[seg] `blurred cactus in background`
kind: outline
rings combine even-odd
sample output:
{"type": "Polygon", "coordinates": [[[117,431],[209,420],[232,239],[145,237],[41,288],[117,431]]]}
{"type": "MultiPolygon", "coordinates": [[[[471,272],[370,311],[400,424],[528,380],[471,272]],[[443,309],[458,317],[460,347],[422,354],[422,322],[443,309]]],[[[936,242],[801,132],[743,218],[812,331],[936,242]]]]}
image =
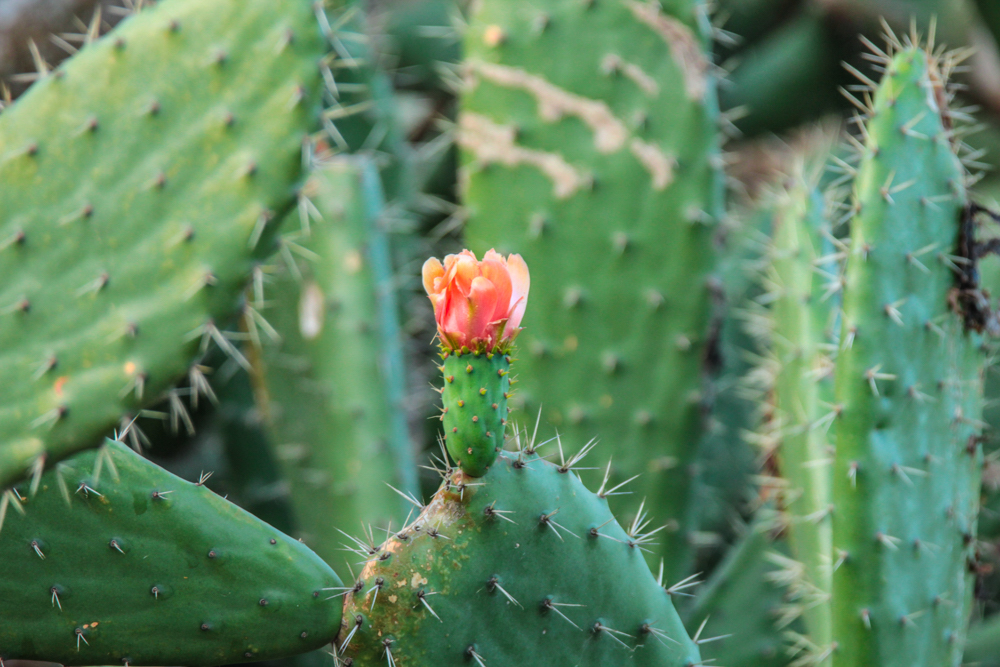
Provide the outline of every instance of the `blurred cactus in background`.
{"type": "Polygon", "coordinates": [[[0,658],[75,665],[217,665],[263,661],[270,667],[414,666],[923,667],[1000,664],[1000,453],[996,338],[1000,333],[1000,180],[990,172],[1000,153],[1000,9],[989,0],[487,0],[7,0],[0,8],[0,658]]]}

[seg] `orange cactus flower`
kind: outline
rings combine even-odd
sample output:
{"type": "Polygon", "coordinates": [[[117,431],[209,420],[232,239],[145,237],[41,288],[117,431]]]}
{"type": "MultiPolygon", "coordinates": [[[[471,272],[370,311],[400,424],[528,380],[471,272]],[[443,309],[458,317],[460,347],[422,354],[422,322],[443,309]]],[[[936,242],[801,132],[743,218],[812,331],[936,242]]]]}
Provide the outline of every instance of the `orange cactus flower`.
{"type": "Polygon", "coordinates": [[[440,341],[446,349],[459,351],[463,348],[476,351],[507,351],[520,330],[520,324],[525,311],[530,283],[528,268],[519,254],[511,254],[507,259],[490,249],[480,262],[470,250],[464,250],[459,254],[446,256],[443,264],[435,258],[428,259],[423,266],[423,284],[433,305],[440,341]]]}

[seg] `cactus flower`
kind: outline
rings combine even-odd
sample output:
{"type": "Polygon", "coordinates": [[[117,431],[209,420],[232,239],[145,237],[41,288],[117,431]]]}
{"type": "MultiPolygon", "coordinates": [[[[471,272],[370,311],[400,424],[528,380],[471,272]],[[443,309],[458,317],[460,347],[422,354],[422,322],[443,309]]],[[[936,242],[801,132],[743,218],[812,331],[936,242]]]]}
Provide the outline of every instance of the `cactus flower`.
{"type": "Polygon", "coordinates": [[[528,268],[520,255],[512,254],[507,259],[490,249],[480,262],[470,250],[463,250],[460,254],[446,256],[443,264],[436,258],[429,258],[423,266],[423,283],[433,305],[439,338],[444,349],[459,351],[463,348],[476,351],[507,351],[518,333],[525,310],[530,282],[528,268]]]}

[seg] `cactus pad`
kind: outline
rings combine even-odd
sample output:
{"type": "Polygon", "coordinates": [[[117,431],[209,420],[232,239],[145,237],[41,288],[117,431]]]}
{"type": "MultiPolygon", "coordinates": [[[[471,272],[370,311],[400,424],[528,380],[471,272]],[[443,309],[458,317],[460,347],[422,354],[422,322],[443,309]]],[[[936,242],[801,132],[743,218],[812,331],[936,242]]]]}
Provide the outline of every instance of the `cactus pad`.
{"type": "Polygon", "coordinates": [[[982,372],[985,362],[977,334],[965,325],[976,325],[967,300],[976,296],[959,282],[976,258],[961,224],[967,203],[964,168],[955,152],[946,84],[951,60],[896,42],[897,54],[884,60],[885,74],[875,93],[865,128],[866,140],[854,186],[855,209],[846,271],[840,344],[835,371],[836,456],[833,472],[833,666],[960,665],[970,598],[981,463],[982,372]]]}
{"type": "Polygon", "coordinates": [[[99,445],[100,436],[129,412],[156,398],[183,373],[210,339],[231,350],[218,325],[239,310],[243,288],[255,260],[255,249],[266,250],[272,219],[293,204],[303,138],[318,125],[320,62],[327,50],[313,4],[305,0],[169,0],[129,18],[36,84],[0,117],[0,282],[0,488],[20,478],[31,465],[54,462],[82,448],[99,445]]]}
{"type": "Polygon", "coordinates": [[[630,535],[616,523],[603,498],[588,491],[573,471],[525,452],[502,452],[483,477],[471,477],[460,471],[451,472],[420,517],[384,543],[369,559],[345,602],[345,622],[337,643],[345,664],[364,666],[384,664],[436,667],[523,665],[552,667],[625,665],[675,667],[700,663],[697,648],[685,633],[668,594],[651,574],[641,553],[645,540],[634,531],[630,535]]]}
{"type": "Polygon", "coordinates": [[[722,204],[715,90],[706,53],[710,28],[703,3],[691,0],[662,4],[654,0],[598,1],[479,2],[466,34],[466,79],[457,136],[463,155],[461,183],[469,217],[465,238],[472,251],[520,252],[532,271],[532,306],[519,339],[521,388],[515,405],[533,414],[541,407],[545,438],[556,429],[571,443],[598,438],[597,451],[614,458],[613,472],[619,481],[642,472],[635,494],[612,502],[631,517],[643,496],[655,521],[673,528],[660,542],[669,578],[685,572],[690,551],[692,469],[703,423],[705,358],[710,345],[711,277],[715,263],[712,241],[722,204]]]}
{"type": "Polygon", "coordinates": [[[308,651],[329,642],[340,626],[340,606],[325,590],[341,585],[335,574],[309,549],[202,487],[175,477],[115,441],[98,451],[81,454],[42,476],[34,494],[27,483],[19,490],[26,513],[8,511],[0,543],[4,574],[0,582],[0,617],[19,621],[0,624],[0,658],[53,661],[67,665],[124,664],[215,665],[279,657],[308,651]]]}
{"type": "Polygon", "coordinates": [[[772,355],[767,365],[773,374],[771,408],[767,427],[782,479],[787,483],[780,492],[788,526],[788,540],[793,556],[802,563],[802,575],[791,582],[790,593],[803,611],[811,642],[827,653],[817,664],[829,664],[830,618],[832,507],[831,484],[835,427],[830,412],[834,393],[833,376],[840,303],[839,279],[841,272],[828,220],[828,207],[815,182],[817,177],[805,174],[806,165],[797,165],[777,197],[768,281],[772,299],[770,314],[772,355]]]}
{"type": "Polygon", "coordinates": [[[304,189],[316,214],[306,227],[285,232],[286,247],[295,247],[308,258],[287,256],[290,263],[277,262],[268,296],[271,305],[264,311],[272,325],[283,333],[280,341],[265,343],[254,361],[255,393],[267,421],[291,489],[293,503],[303,539],[334,567],[342,566],[341,536],[334,528],[350,529],[362,523],[384,526],[393,521],[399,526],[409,505],[386,484],[408,493],[418,493],[415,463],[403,405],[404,371],[387,236],[382,228],[383,194],[374,161],[354,157],[338,159],[316,166],[304,189]]]}

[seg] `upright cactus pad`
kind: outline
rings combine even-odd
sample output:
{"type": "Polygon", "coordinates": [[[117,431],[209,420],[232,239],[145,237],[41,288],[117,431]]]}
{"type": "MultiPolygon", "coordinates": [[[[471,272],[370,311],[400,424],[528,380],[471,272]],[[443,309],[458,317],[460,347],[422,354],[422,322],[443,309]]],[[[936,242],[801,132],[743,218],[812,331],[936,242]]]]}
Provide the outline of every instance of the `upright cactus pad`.
{"type": "Polygon", "coordinates": [[[886,70],[864,127],[865,145],[855,182],[855,206],[843,301],[843,324],[835,375],[836,457],[833,472],[833,666],[960,665],[970,594],[969,566],[973,564],[981,461],[982,371],[985,363],[977,337],[966,325],[977,325],[967,281],[975,262],[970,231],[964,224],[967,199],[964,168],[956,154],[946,84],[951,60],[899,42],[882,63],[886,70]]]}
{"type": "Polygon", "coordinates": [[[441,417],[444,432],[443,437],[449,454],[465,473],[475,477],[484,475],[504,445],[508,398],[510,387],[510,356],[498,353],[469,353],[447,353],[443,362],[444,383],[442,393],[443,412],[441,417]]]}
{"type": "Polygon", "coordinates": [[[70,665],[173,664],[204,666],[273,658],[308,651],[329,642],[340,626],[340,606],[327,591],[341,585],[335,574],[309,549],[229,503],[206,488],[174,477],[117,442],[109,442],[104,449],[79,455],[41,477],[36,490],[26,483],[18,491],[27,512],[8,511],[0,543],[0,560],[5,571],[0,584],[0,658],[42,660],[70,665]]]}
{"type": "Polygon", "coordinates": [[[712,240],[722,203],[715,90],[707,54],[709,27],[704,5],[698,0],[673,1],[666,10],[659,1],[583,2],[575,0],[477,2],[466,36],[465,82],[457,131],[463,158],[461,183],[468,214],[467,243],[472,249],[521,253],[534,272],[534,305],[519,343],[521,388],[517,403],[533,414],[539,407],[548,430],[558,429],[570,443],[598,438],[597,450],[613,456],[616,480],[642,473],[634,494],[616,500],[632,514],[644,496],[652,516],[674,529],[660,541],[669,576],[679,576],[688,562],[693,462],[703,422],[703,381],[708,348],[714,262],[712,240]]]}
{"type": "Polygon", "coordinates": [[[705,666],[715,664],[738,667],[786,667],[790,663],[785,635],[789,628],[788,622],[783,624],[788,606],[785,587],[785,572],[781,566],[789,561],[787,544],[774,538],[773,508],[765,507],[758,510],[757,521],[746,528],[746,533],[728,552],[704,586],[696,590],[697,596],[691,607],[683,612],[687,627],[699,627],[701,634],[719,639],[700,647],[705,666]]]}
{"type": "Polygon", "coordinates": [[[402,403],[406,381],[387,235],[382,227],[383,197],[377,170],[372,160],[339,157],[316,167],[304,189],[316,216],[298,231],[286,233],[286,246],[299,249],[300,257],[277,263],[273,284],[268,287],[267,320],[283,334],[281,341],[265,344],[255,362],[255,389],[291,487],[293,503],[303,539],[334,567],[343,566],[342,538],[335,528],[352,529],[363,523],[384,526],[393,521],[399,526],[409,506],[388,484],[407,493],[419,494],[414,456],[402,403]]]}
{"type": "Polygon", "coordinates": [[[0,356],[0,488],[16,480],[32,465],[54,462],[82,448],[95,446],[122,415],[157,397],[183,373],[209,339],[232,349],[217,327],[236,312],[258,248],[266,250],[271,221],[293,203],[303,138],[318,125],[320,62],[327,48],[310,0],[167,0],[129,19],[37,83],[0,117],[0,356]]]}
{"type": "Polygon", "coordinates": [[[652,576],[642,556],[643,537],[619,527],[602,497],[589,492],[572,471],[527,452],[502,452],[484,477],[472,477],[460,471],[450,472],[438,492],[417,519],[373,551],[356,584],[346,593],[344,625],[336,643],[343,663],[363,667],[388,664],[428,667],[522,665],[528,667],[607,667],[613,665],[677,667],[699,664],[698,649],[686,634],[667,593],[652,576]]]}
{"type": "Polygon", "coordinates": [[[805,173],[805,165],[798,165],[777,197],[768,283],[769,288],[771,357],[766,363],[773,380],[766,441],[773,446],[781,478],[787,483],[782,488],[782,505],[787,514],[788,538],[793,556],[801,562],[801,576],[792,581],[790,594],[803,611],[811,643],[822,648],[817,664],[829,664],[832,512],[833,419],[830,413],[834,392],[833,377],[840,298],[840,269],[828,219],[828,207],[812,176],[805,173]]]}

